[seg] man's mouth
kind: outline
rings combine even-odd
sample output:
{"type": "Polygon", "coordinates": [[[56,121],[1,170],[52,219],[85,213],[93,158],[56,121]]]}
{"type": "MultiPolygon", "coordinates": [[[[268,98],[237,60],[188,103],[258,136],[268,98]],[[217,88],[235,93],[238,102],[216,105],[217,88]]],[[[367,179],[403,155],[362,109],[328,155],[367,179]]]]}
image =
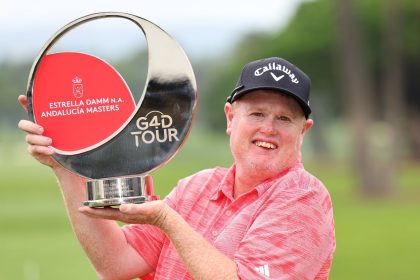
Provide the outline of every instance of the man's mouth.
{"type": "Polygon", "coordinates": [[[256,146],[268,149],[275,149],[278,147],[275,144],[263,141],[254,141],[254,143],[256,146]]]}

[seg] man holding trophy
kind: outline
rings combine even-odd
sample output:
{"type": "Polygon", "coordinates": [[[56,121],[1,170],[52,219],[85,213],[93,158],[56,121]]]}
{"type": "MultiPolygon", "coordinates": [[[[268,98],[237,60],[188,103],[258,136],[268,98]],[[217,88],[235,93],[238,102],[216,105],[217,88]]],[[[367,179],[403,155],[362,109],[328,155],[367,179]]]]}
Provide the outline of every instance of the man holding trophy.
{"type": "Polygon", "coordinates": [[[334,222],[330,196],[321,182],[304,170],[301,160],[301,147],[305,133],[313,126],[309,104],[310,78],[287,60],[275,57],[253,61],[245,65],[237,84],[224,107],[234,164],[229,168],[214,168],[201,171],[181,180],[166,198],[160,200],[154,195],[152,178],[146,175],[171,159],[180,147],[190,131],[196,109],[197,89],[191,65],[179,45],[159,27],[144,19],[125,13],[106,12],[89,15],[76,20],[63,27],[44,46],[33,65],[28,83],[27,95],[19,96],[18,101],[28,113],[30,120],[21,120],[18,126],[25,133],[29,153],[41,163],[50,167],[57,178],[74,232],[100,278],[105,279],[261,279],[327,279],[335,246],[334,222]],[[136,105],[129,89],[118,73],[107,63],[91,55],[71,52],[48,53],[56,41],[74,27],[89,21],[109,17],[129,19],[142,30],[148,43],[148,73],[143,94],[136,105]],[[122,228],[114,221],[125,222],[122,228]]]}
{"type": "MultiPolygon", "coordinates": [[[[216,168],[204,170],[182,180],[165,199],[136,204],[123,204],[116,208],[94,208],[81,206],[86,197],[85,183],[86,179],[69,171],[51,157],[55,151],[50,147],[54,140],[43,135],[43,127],[23,119],[19,124],[19,128],[27,133],[26,138],[29,153],[43,164],[50,166],[58,180],[73,228],[82,246],[101,279],[130,279],[138,277],[142,279],[328,279],[335,245],[334,225],[331,201],[328,192],[321,182],[304,170],[301,160],[301,145],[305,134],[314,124],[309,117],[311,110],[309,106],[310,79],[300,69],[283,59],[274,57],[250,62],[244,67],[237,85],[225,105],[227,127],[234,164],[229,168],[216,168]],[[122,221],[128,225],[121,227],[114,221],[122,221]]],[[[19,96],[19,103],[27,109],[27,96],[19,96]]],[[[153,183],[150,177],[146,177],[146,185],[150,187],[153,183]]]]}

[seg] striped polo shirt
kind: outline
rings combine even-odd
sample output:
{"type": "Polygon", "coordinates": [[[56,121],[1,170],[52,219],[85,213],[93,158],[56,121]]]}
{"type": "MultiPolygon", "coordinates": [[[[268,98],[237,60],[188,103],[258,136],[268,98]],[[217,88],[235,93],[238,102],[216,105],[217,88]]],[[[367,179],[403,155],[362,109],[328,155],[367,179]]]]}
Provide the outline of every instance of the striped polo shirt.
{"type": "MultiPolygon", "coordinates": [[[[235,165],[228,169],[219,167],[202,171],[179,181],[178,185],[165,199],[166,203],[180,214],[195,231],[199,233],[218,250],[236,262],[239,279],[328,279],[335,245],[335,235],[332,206],[329,193],[322,183],[304,169],[302,163],[298,163],[291,168],[275,177],[265,181],[250,191],[235,199],[233,195],[235,172],[235,165]]],[[[141,279],[192,279],[182,262],[173,245],[164,233],[156,227],[149,225],[136,225],[124,225],[123,230],[128,242],[145,260],[155,271],[141,279]]]]}

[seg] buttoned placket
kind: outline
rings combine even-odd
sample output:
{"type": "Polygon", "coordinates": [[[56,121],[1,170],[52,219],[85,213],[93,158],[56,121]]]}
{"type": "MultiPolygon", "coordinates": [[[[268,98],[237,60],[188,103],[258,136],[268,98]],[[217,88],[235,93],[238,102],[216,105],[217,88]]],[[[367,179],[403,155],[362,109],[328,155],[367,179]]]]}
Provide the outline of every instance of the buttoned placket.
{"type": "Polygon", "coordinates": [[[225,213],[226,211],[232,203],[227,197],[223,195],[222,197],[219,197],[219,199],[224,199],[225,201],[220,203],[224,203],[223,209],[218,215],[215,220],[214,224],[209,228],[208,235],[209,239],[212,241],[216,240],[217,237],[223,229],[224,226],[226,222],[225,213]]]}
{"type": "Polygon", "coordinates": [[[251,200],[253,196],[257,197],[257,192],[251,192],[236,200],[232,201],[224,195],[222,198],[226,200],[223,209],[217,217],[215,222],[209,230],[207,234],[210,240],[214,242],[223,230],[233,216],[238,212],[241,204],[242,206],[244,202],[242,200],[246,199],[251,200]]]}

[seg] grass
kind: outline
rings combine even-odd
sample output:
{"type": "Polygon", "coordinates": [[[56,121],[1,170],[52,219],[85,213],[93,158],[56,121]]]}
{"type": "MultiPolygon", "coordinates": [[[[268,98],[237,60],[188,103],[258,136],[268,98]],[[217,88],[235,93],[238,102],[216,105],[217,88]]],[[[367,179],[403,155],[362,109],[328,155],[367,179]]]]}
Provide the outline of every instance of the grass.
{"type": "Polygon", "coordinates": [[[398,178],[398,188],[392,196],[381,198],[363,198],[355,187],[354,177],[346,165],[334,163],[334,165],[313,166],[310,164],[306,167],[319,177],[329,188],[333,201],[336,230],[337,248],[330,277],[332,279],[420,279],[420,269],[418,265],[420,258],[420,164],[408,165],[403,167],[398,178]]]}
{"type": "MultiPolygon", "coordinates": [[[[335,215],[337,246],[330,279],[420,279],[420,269],[418,265],[420,257],[420,164],[411,164],[404,167],[400,176],[398,192],[392,197],[381,199],[362,199],[356,192],[354,177],[345,163],[318,163],[307,160],[306,168],[322,180],[330,191],[333,201],[335,215]]],[[[22,279],[27,280],[50,279],[96,279],[95,274],[72,232],[61,198],[59,189],[49,169],[37,163],[26,154],[23,141],[14,140],[0,146],[1,193],[0,216],[0,279],[22,279]]],[[[229,166],[231,161],[226,138],[198,133],[194,133],[179,154],[169,163],[154,174],[156,192],[162,196],[169,192],[179,179],[203,168],[212,167],[216,165],[229,166]]]]}

